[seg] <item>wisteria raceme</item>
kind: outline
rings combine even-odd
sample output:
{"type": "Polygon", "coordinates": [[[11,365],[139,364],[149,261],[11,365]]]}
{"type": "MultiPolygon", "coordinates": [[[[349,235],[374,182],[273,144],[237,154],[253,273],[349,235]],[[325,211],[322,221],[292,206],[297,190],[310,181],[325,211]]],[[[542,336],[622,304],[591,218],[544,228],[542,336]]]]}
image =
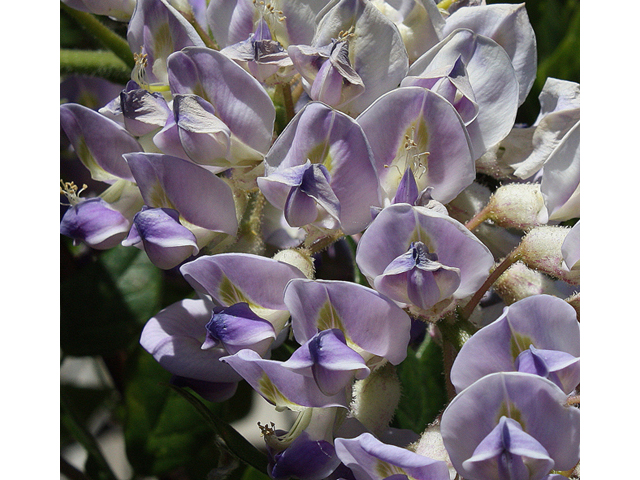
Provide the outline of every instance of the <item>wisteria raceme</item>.
{"type": "Polygon", "coordinates": [[[111,39],[133,56],[128,83],[119,86],[69,77],[65,82],[59,122],[66,137],[63,153],[80,167],[62,169],[78,177],[60,181],[67,211],[61,212],[60,232],[69,240],[69,259],[96,265],[109,277],[95,289],[123,314],[143,312],[132,355],[122,341],[116,353],[106,350],[110,371],[131,369],[117,384],[128,409],[124,441],[136,476],[170,476],[186,472],[205,457],[208,477],[267,475],[276,480],[454,480],[554,480],[579,477],[580,383],[580,86],[569,80],[547,78],[539,94],[540,111],[528,125],[515,123],[536,79],[536,37],[524,4],[488,4],[483,0],[159,0],[113,1],[64,0],[64,8],[126,22],[126,38],[111,39]],[[278,427],[266,417],[254,429],[263,439],[249,441],[248,431],[228,424],[248,416],[241,406],[260,401],[296,420],[278,427]],[[132,383],[152,376],[146,358],[168,372],[167,382],[146,389],[132,383]],[[157,303],[137,304],[147,292],[143,278],[163,281],[157,303]],[[134,259],[146,275],[126,277],[125,259],[134,259]],[[132,289],[121,301],[112,291],[132,289]],[[163,437],[186,439],[164,445],[163,437]]]}

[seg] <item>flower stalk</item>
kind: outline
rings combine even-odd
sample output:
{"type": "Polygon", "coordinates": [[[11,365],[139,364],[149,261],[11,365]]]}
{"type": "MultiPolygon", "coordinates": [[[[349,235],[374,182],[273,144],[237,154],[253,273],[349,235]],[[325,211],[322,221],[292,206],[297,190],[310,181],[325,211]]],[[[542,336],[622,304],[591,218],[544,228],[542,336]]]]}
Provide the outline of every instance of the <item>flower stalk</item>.
{"type": "Polygon", "coordinates": [[[61,2],[60,5],[62,10],[75,20],[79,25],[99,41],[103,45],[115,54],[120,59],[124,62],[129,69],[133,69],[135,63],[133,55],[126,40],[118,35],[103,24],[92,14],[73,9],[61,2]]]}

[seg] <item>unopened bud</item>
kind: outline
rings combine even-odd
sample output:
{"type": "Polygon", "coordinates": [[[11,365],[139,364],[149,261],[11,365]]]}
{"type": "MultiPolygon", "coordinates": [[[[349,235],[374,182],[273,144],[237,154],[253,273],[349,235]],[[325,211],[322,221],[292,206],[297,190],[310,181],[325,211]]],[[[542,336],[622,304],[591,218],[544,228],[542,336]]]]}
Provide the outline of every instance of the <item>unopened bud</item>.
{"type": "Polygon", "coordinates": [[[304,249],[285,249],[274,255],[273,259],[289,264],[297,268],[309,279],[314,279],[315,273],[313,258],[308,250],[304,249]]]}
{"type": "Polygon", "coordinates": [[[454,473],[451,478],[455,477],[455,471],[449,457],[449,455],[444,445],[440,429],[440,425],[438,419],[435,422],[428,426],[422,434],[419,440],[408,447],[408,449],[416,453],[430,458],[435,460],[444,461],[448,466],[450,473],[454,473]]]}
{"type": "Polygon", "coordinates": [[[569,271],[563,264],[562,245],[570,229],[566,227],[554,226],[541,226],[533,229],[526,234],[521,243],[517,248],[516,253],[517,258],[527,265],[527,266],[573,285],[579,285],[579,271],[573,270],[569,271]]]}
{"type": "Polygon", "coordinates": [[[393,417],[401,396],[401,385],[393,365],[389,363],[375,370],[367,378],[355,382],[353,389],[353,400],[351,406],[352,415],[374,434],[379,437],[388,427],[393,417]]]}
{"type": "Polygon", "coordinates": [[[538,184],[510,184],[499,187],[493,194],[487,207],[487,217],[500,226],[508,228],[515,228],[523,230],[546,224],[548,220],[548,213],[538,184]]]}
{"type": "Polygon", "coordinates": [[[554,285],[554,281],[548,276],[536,270],[531,269],[521,262],[516,262],[501,275],[492,286],[493,290],[500,296],[506,305],[510,305],[522,299],[533,295],[544,294],[549,294],[557,296],[562,296],[554,285]]]}

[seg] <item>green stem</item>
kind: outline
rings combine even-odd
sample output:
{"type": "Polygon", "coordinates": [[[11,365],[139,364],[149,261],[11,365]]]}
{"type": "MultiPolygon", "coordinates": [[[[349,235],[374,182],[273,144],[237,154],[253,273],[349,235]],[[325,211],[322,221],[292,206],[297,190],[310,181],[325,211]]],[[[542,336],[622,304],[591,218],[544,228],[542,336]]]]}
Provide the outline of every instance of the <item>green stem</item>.
{"type": "Polygon", "coordinates": [[[61,76],[76,75],[84,75],[97,76],[111,81],[115,83],[125,84],[130,78],[130,70],[113,52],[105,51],[69,50],[65,49],[60,49],[60,72],[61,76]]]}
{"type": "Polygon", "coordinates": [[[76,21],[82,27],[99,41],[125,63],[129,70],[133,69],[135,62],[128,43],[125,39],[118,35],[103,24],[93,15],[89,13],[76,10],[68,6],[61,2],[60,5],[62,10],[76,21]]]}

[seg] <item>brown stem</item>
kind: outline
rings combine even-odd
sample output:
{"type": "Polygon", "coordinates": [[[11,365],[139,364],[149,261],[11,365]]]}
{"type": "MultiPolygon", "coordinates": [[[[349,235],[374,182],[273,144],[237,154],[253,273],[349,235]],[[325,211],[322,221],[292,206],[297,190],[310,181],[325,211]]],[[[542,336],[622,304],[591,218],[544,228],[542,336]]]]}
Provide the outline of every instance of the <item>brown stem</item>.
{"type": "Polygon", "coordinates": [[[480,288],[473,296],[469,302],[465,306],[462,310],[461,314],[463,319],[468,319],[473,311],[484,295],[498,278],[514,263],[518,260],[518,246],[508,256],[503,259],[491,273],[480,288]]]}
{"type": "Polygon", "coordinates": [[[478,227],[483,222],[488,219],[490,211],[489,205],[487,205],[465,224],[466,228],[471,231],[478,227]]]}

